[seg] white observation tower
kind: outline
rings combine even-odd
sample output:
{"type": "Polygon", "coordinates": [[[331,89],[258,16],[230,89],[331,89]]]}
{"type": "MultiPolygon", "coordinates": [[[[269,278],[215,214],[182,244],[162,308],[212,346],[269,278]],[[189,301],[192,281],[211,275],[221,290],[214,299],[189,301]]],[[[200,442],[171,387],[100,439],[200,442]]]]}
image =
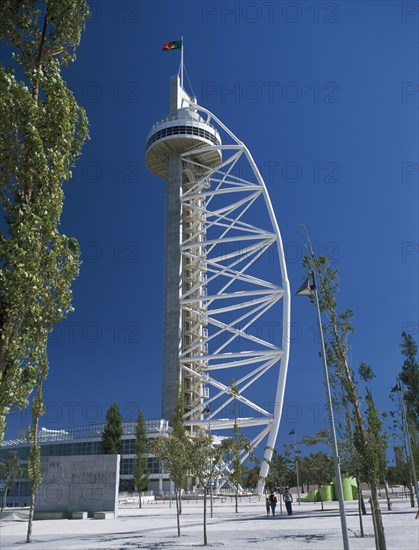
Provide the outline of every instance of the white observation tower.
{"type": "Polygon", "coordinates": [[[183,389],[184,421],[191,433],[198,427],[220,436],[230,434],[235,422],[251,442],[253,448],[263,445],[264,455],[260,473],[259,492],[263,489],[277,435],[282,412],[289,352],[290,293],[281,236],[264,181],[247,148],[223,123],[186,93],[177,74],[170,81],[170,113],[165,119],[153,126],[147,137],[146,148],[146,165],[152,173],[167,182],[166,199],[164,330],[162,412],[163,418],[171,418],[176,407],[178,387],[183,389]]]}

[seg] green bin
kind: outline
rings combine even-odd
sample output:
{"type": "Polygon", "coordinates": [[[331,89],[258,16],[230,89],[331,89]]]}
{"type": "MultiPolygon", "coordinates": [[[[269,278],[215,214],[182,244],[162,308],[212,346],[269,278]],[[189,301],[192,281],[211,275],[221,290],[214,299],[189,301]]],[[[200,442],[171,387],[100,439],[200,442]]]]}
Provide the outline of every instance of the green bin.
{"type": "Polygon", "coordinates": [[[332,501],[333,499],[332,485],[328,484],[320,488],[319,493],[317,500],[320,501],[322,500],[324,502],[332,501]]]}

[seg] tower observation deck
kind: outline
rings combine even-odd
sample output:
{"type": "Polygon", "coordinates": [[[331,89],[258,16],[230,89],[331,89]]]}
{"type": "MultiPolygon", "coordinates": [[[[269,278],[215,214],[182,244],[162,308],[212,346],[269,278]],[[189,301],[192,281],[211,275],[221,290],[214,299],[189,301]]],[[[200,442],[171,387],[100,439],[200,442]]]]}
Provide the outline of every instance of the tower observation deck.
{"type": "Polygon", "coordinates": [[[198,427],[219,435],[229,435],[235,423],[247,434],[254,448],[264,443],[265,450],[260,475],[259,492],[263,489],[277,435],[282,411],[289,352],[290,292],[281,237],[265,184],[246,146],[216,117],[185,92],[177,75],[170,81],[170,113],[164,120],[154,125],[147,136],[145,160],[148,168],[153,174],[167,182],[166,198],[164,334],[162,400],[162,417],[170,420],[176,407],[179,386],[183,389],[184,423],[192,433],[198,427]]]}

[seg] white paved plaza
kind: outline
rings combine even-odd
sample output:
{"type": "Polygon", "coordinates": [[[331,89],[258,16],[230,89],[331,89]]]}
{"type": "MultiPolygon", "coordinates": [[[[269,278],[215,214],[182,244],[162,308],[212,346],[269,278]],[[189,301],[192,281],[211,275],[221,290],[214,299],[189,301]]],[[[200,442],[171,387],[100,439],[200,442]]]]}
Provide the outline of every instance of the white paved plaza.
{"type": "MultiPolygon", "coordinates": [[[[181,537],[177,537],[175,505],[166,501],[148,504],[141,509],[132,506],[120,506],[119,518],[103,520],[46,520],[34,522],[32,543],[29,547],[34,550],[65,550],[140,549],[165,550],[201,547],[203,543],[202,512],[202,501],[183,502],[183,512],[181,516],[181,537]]],[[[231,499],[215,501],[213,518],[208,517],[208,547],[235,550],[249,549],[256,550],[338,550],[342,548],[340,525],[337,503],[325,503],[325,510],[321,511],[319,503],[294,504],[294,517],[282,516],[278,505],[276,517],[266,517],[264,500],[252,497],[241,502],[238,515],[234,511],[234,503],[231,499]]],[[[406,499],[394,499],[392,512],[388,512],[383,500],[382,509],[388,550],[416,550],[419,546],[419,520],[415,520],[415,512],[406,499]]],[[[366,538],[359,538],[359,520],[356,513],[356,502],[347,503],[348,524],[351,550],[375,549],[371,515],[363,516],[366,538]]],[[[9,519],[0,521],[0,550],[29,548],[26,543],[26,521],[9,519]]]]}

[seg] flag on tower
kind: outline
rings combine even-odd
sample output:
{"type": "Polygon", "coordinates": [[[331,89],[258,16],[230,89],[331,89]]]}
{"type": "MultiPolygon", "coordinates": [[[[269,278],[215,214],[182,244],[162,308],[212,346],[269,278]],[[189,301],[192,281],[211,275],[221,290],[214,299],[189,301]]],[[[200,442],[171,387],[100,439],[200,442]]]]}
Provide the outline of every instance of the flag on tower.
{"type": "Polygon", "coordinates": [[[179,41],[170,41],[163,44],[162,51],[169,51],[178,49],[182,49],[182,40],[177,40],[179,41]]]}

